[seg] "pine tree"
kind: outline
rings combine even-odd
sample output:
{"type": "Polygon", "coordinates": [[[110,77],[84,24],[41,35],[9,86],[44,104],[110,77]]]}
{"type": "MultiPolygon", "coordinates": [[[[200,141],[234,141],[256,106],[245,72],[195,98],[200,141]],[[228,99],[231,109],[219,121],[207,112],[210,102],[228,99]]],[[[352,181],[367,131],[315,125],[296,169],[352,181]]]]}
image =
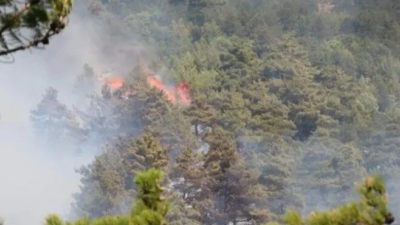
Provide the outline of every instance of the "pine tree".
{"type": "MultiPolygon", "coordinates": [[[[313,212],[307,217],[303,219],[301,218],[300,214],[294,211],[288,211],[284,219],[284,224],[297,225],[303,224],[307,225],[316,224],[314,225],[331,224],[335,225],[344,224],[361,224],[376,225],[391,224],[394,222],[394,218],[388,207],[388,200],[386,194],[385,183],[381,177],[367,177],[362,185],[357,188],[360,195],[362,195],[362,199],[357,202],[351,202],[345,205],[342,205],[335,209],[324,212],[313,212]]],[[[273,223],[269,223],[269,225],[276,225],[280,224],[275,222],[273,223]]]]}
{"type": "Polygon", "coordinates": [[[86,132],[81,128],[78,122],[75,114],[67,108],[67,106],[59,102],[58,97],[58,91],[50,86],[46,91],[46,92],[41,101],[37,106],[37,108],[31,111],[30,119],[38,135],[46,138],[50,141],[54,143],[58,143],[58,145],[60,141],[65,141],[65,143],[72,142],[78,143],[86,139],[86,132]]]}
{"type": "MultiPolygon", "coordinates": [[[[81,191],[74,196],[76,202],[74,207],[78,216],[90,216],[91,218],[106,215],[112,215],[126,212],[131,204],[130,196],[137,190],[132,180],[139,172],[153,168],[160,169],[167,172],[168,164],[168,159],[167,150],[160,144],[160,140],[147,133],[132,141],[122,140],[107,149],[108,150],[95,159],[93,163],[86,167],[82,167],[79,171],[83,176],[81,180],[82,184],[81,191]]],[[[167,183],[168,179],[163,181],[167,183]]]]}
{"type": "Polygon", "coordinates": [[[315,131],[317,127],[316,123],[320,112],[315,106],[325,98],[325,91],[319,83],[314,82],[314,77],[319,71],[311,65],[305,48],[290,34],[285,34],[282,38],[269,48],[269,52],[265,58],[265,68],[263,78],[269,80],[269,86],[270,92],[275,94],[281,99],[283,103],[290,107],[289,117],[295,124],[297,128],[296,138],[302,141],[307,139],[315,131]]]}
{"type": "Polygon", "coordinates": [[[246,108],[246,102],[244,98],[242,93],[237,91],[228,91],[224,90],[218,93],[213,93],[210,98],[211,104],[217,111],[216,115],[216,119],[213,126],[219,126],[237,136],[240,136],[245,131],[246,125],[249,121],[251,117],[251,113],[249,109],[246,108]]]}
{"type": "Polygon", "coordinates": [[[89,218],[85,217],[74,222],[63,222],[61,218],[53,213],[46,217],[46,225],[93,225],[98,224],[121,225],[142,225],[146,224],[159,225],[166,225],[166,216],[170,207],[168,202],[162,195],[165,190],[160,184],[163,178],[163,172],[155,169],[150,169],[146,171],[138,173],[134,181],[135,185],[138,187],[138,191],[136,195],[136,202],[132,207],[130,215],[112,216],[101,217],[91,220],[89,218]]]}
{"type": "Polygon", "coordinates": [[[247,128],[253,132],[251,133],[257,134],[261,136],[270,136],[276,134],[287,136],[293,136],[296,128],[293,122],[289,120],[288,115],[290,111],[289,107],[285,106],[275,95],[268,93],[268,85],[266,82],[258,81],[250,85],[249,88],[243,91],[246,102],[246,107],[250,110],[251,114],[251,118],[248,124],[247,123],[247,128]]]}
{"type": "Polygon", "coordinates": [[[326,92],[325,101],[321,104],[320,108],[321,114],[329,116],[336,120],[340,122],[348,122],[352,120],[352,115],[351,108],[353,103],[356,96],[355,94],[357,90],[357,84],[355,80],[350,76],[343,71],[340,67],[334,66],[326,66],[315,78],[316,82],[320,83],[326,88],[326,92]]]}
{"type": "Polygon", "coordinates": [[[397,178],[400,174],[400,161],[398,149],[400,145],[399,139],[400,131],[399,123],[400,113],[397,104],[393,104],[385,113],[380,113],[375,122],[375,125],[372,127],[373,131],[372,138],[364,140],[362,143],[364,147],[364,156],[366,164],[366,169],[369,173],[378,172],[388,179],[397,178]]]}
{"type": "Polygon", "coordinates": [[[253,41],[245,38],[239,38],[235,36],[230,37],[232,38],[221,38],[216,40],[216,47],[220,49],[220,70],[219,74],[216,78],[217,85],[216,86],[216,90],[220,91],[223,90],[235,91],[239,91],[245,88],[254,81],[258,79],[260,74],[262,70],[262,62],[257,56],[253,49],[253,41]]]}
{"type": "Polygon", "coordinates": [[[199,210],[197,210],[190,205],[188,205],[182,197],[175,193],[175,194],[171,195],[169,198],[171,202],[171,208],[167,217],[169,225],[201,225],[202,218],[201,214],[199,210]]]}
{"type": "Polygon", "coordinates": [[[193,132],[187,132],[191,130],[191,125],[189,119],[184,116],[183,111],[177,108],[173,108],[172,110],[163,114],[160,123],[156,123],[149,127],[153,135],[160,138],[162,144],[166,146],[170,149],[169,156],[171,159],[175,159],[180,153],[184,151],[187,146],[191,148],[196,149],[200,147],[199,142],[196,138],[193,132]]]}
{"type": "Polygon", "coordinates": [[[73,213],[78,217],[86,216],[92,219],[102,216],[126,213],[131,205],[131,197],[135,192],[133,188],[132,175],[129,174],[123,163],[123,155],[127,148],[127,143],[119,143],[121,144],[108,147],[100,156],[96,157],[92,163],[87,166],[83,166],[77,171],[81,176],[81,183],[79,192],[74,194],[73,213]]]}
{"type": "Polygon", "coordinates": [[[259,223],[266,220],[270,215],[267,209],[262,207],[266,205],[266,192],[263,186],[258,183],[258,173],[248,170],[245,165],[243,159],[238,153],[236,149],[236,144],[229,134],[220,129],[216,129],[205,139],[210,146],[210,151],[206,154],[204,166],[208,177],[206,183],[206,187],[202,189],[207,197],[203,206],[203,218],[206,223],[221,223],[226,224],[230,222],[235,224],[242,222],[259,223]]]}
{"type": "Polygon", "coordinates": [[[130,138],[135,138],[139,136],[145,128],[154,135],[166,140],[162,140],[163,144],[170,144],[178,141],[172,138],[178,137],[182,139],[182,144],[194,145],[193,136],[186,131],[187,126],[190,126],[189,122],[183,117],[178,107],[175,107],[166,99],[161,91],[150,87],[146,79],[146,75],[141,67],[137,67],[130,75],[123,86],[117,90],[112,91],[104,87],[102,97],[96,95],[91,97],[89,108],[83,111],[79,111],[80,116],[84,123],[85,129],[89,131],[93,142],[103,144],[109,142],[115,141],[115,137],[130,138]],[[173,129],[169,127],[179,125],[178,129],[173,129]],[[172,135],[175,137],[167,137],[172,135]]]}
{"type": "MultiPolygon", "coordinates": [[[[205,61],[207,59],[198,59],[190,53],[188,53],[182,57],[182,59],[177,60],[177,64],[173,66],[174,70],[172,71],[174,77],[177,82],[186,82],[190,88],[190,92],[193,93],[203,92],[211,87],[213,87],[215,83],[214,82],[217,75],[216,70],[210,70],[207,68],[203,68],[200,73],[198,67],[203,65],[198,65],[200,60],[205,61]]],[[[205,49],[201,49],[196,51],[205,51],[205,49]]],[[[204,57],[204,55],[199,55],[196,57],[204,57]]],[[[210,48],[209,46],[206,47],[210,48]]],[[[204,62],[202,63],[208,63],[204,62]]]]}
{"type": "Polygon", "coordinates": [[[308,213],[316,208],[321,209],[329,209],[352,199],[353,193],[352,187],[354,183],[358,181],[365,175],[364,162],[361,150],[353,143],[343,144],[334,139],[326,138],[311,138],[302,149],[302,157],[299,164],[295,169],[298,182],[305,200],[306,206],[304,211],[308,213]]]}
{"type": "Polygon", "coordinates": [[[129,168],[131,174],[135,175],[139,171],[143,171],[152,168],[160,169],[164,171],[168,168],[168,157],[167,150],[161,145],[160,140],[148,133],[143,135],[130,144],[124,157],[124,162],[128,169],[129,168]]]}
{"type": "Polygon", "coordinates": [[[301,193],[295,185],[294,173],[295,169],[297,152],[293,149],[294,145],[286,138],[276,135],[272,137],[253,137],[253,139],[245,140],[244,143],[247,163],[250,168],[260,171],[258,182],[266,188],[267,192],[266,200],[268,209],[270,210],[272,215],[270,217],[282,215],[286,209],[301,209],[304,204],[301,193]]]}
{"type": "Polygon", "coordinates": [[[170,178],[172,182],[172,188],[175,193],[174,203],[171,209],[171,212],[169,216],[169,220],[170,224],[201,224],[202,220],[201,211],[201,202],[205,197],[202,191],[203,183],[205,180],[205,175],[203,169],[203,162],[202,155],[193,151],[188,147],[182,154],[177,157],[176,164],[171,171],[170,178]]]}
{"type": "Polygon", "coordinates": [[[184,113],[189,119],[194,127],[196,137],[201,137],[207,128],[211,127],[211,124],[215,121],[216,117],[216,110],[211,106],[209,102],[206,94],[199,93],[193,100],[190,106],[186,109],[184,113]]]}
{"type": "Polygon", "coordinates": [[[169,203],[161,196],[165,188],[161,187],[160,184],[163,174],[161,170],[151,169],[146,172],[138,173],[135,179],[135,184],[139,189],[136,202],[132,209],[131,214],[131,224],[136,225],[148,224],[163,225],[167,224],[165,218],[168,212],[169,207],[169,203]]]}
{"type": "Polygon", "coordinates": [[[182,154],[177,157],[176,161],[176,165],[171,172],[170,178],[175,180],[174,190],[178,191],[187,204],[194,202],[200,198],[201,193],[199,193],[199,189],[201,189],[202,184],[205,178],[205,175],[202,166],[202,155],[191,150],[192,149],[187,148],[182,154]]]}

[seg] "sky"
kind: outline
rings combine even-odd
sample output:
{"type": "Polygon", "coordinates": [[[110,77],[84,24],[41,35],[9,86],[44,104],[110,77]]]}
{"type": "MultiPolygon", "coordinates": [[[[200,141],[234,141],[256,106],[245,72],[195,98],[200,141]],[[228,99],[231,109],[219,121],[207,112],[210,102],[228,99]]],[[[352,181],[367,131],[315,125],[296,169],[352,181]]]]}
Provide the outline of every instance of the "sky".
{"type": "Polygon", "coordinates": [[[64,149],[56,154],[54,150],[34,136],[29,120],[30,110],[33,110],[40,101],[46,90],[50,86],[58,89],[60,102],[71,106],[79,103],[80,98],[72,92],[75,77],[83,71],[83,65],[87,63],[100,69],[107,68],[106,57],[99,47],[102,43],[102,31],[98,30],[91,20],[84,16],[86,8],[81,4],[74,8],[68,26],[61,34],[50,39],[50,44],[44,49],[34,49],[30,51],[18,52],[13,55],[16,62],[10,63],[0,63],[0,184],[0,217],[4,217],[6,225],[43,224],[45,217],[49,213],[57,213],[63,216],[67,216],[73,199],[71,195],[79,190],[79,175],[73,170],[84,164],[90,162],[94,156],[89,154],[80,155],[64,149]]]}

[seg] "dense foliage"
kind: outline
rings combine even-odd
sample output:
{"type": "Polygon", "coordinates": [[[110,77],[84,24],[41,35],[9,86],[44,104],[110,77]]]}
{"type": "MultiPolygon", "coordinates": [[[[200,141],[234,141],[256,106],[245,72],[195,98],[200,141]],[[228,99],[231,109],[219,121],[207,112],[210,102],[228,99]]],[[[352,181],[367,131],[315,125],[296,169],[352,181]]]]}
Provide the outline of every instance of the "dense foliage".
{"type": "MultiPolygon", "coordinates": [[[[305,225],[312,224],[316,225],[321,224],[370,224],[372,225],[377,224],[390,224],[394,222],[394,217],[388,209],[386,192],[384,183],[380,177],[368,177],[358,189],[359,193],[362,194],[362,199],[358,202],[351,202],[345,205],[341,205],[335,209],[330,210],[326,212],[312,212],[307,218],[303,219],[301,217],[297,212],[291,211],[287,212],[285,216],[285,224],[296,225],[304,224],[305,225]]],[[[277,225],[280,223],[267,223],[270,225],[277,225]]]]}
{"type": "Polygon", "coordinates": [[[46,225],[98,225],[102,224],[117,225],[161,225],[165,224],[165,219],[169,206],[169,202],[163,199],[162,194],[164,188],[160,186],[160,182],[163,178],[163,174],[161,170],[151,169],[147,171],[137,174],[135,179],[135,183],[139,189],[139,192],[136,197],[136,202],[132,208],[131,215],[119,216],[113,216],[98,218],[92,221],[87,218],[83,218],[74,222],[63,222],[59,216],[53,214],[48,216],[46,219],[46,225]]]}
{"type": "MultiPolygon", "coordinates": [[[[142,0],[91,0],[90,8],[98,20],[117,21],[123,24],[118,34],[138,39],[142,45],[156,50],[141,55],[141,62],[128,74],[118,74],[126,80],[121,87],[114,89],[104,86],[101,94],[91,94],[88,109],[70,110],[57,100],[57,91],[49,89],[36,110],[32,111],[32,119],[39,131],[75,140],[84,151],[86,144],[94,144],[99,149],[106,143],[105,151],[89,165],[81,168],[82,180],[81,191],[75,195],[74,213],[91,218],[127,213],[132,202],[131,196],[139,190],[132,180],[138,172],[155,167],[165,172],[167,192],[173,204],[167,217],[169,224],[260,224],[280,219],[287,210],[297,210],[305,215],[315,210],[326,210],[355,199],[353,184],[368,174],[381,173],[388,183],[391,207],[399,207],[400,200],[393,195],[400,190],[398,185],[393,185],[400,175],[400,111],[398,107],[400,102],[400,29],[399,2],[394,0],[332,0],[328,1],[308,0],[234,0],[224,1],[212,0],[164,1],[142,0]],[[190,105],[176,104],[168,100],[160,90],[151,86],[146,79],[150,71],[159,72],[168,83],[188,83],[191,100],[190,105]]],[[[344,220],[356,210],[371,210],[373,202],[359,203],[337,209],[350,214],[340,215],[335,211],[308,219],[305,224],[328,224],[321,220],[344,220]]],[[[96,82],[95,69],[85,65],[83,74],[77,80],[76,90],[87,93],[87,86],[78,84],[96,82]]],[[[362,224],[381,224],[383,220],[367,218],[360,214],[362,224]]],[[[374,197],[362,190],[363,198],[374,197]]],[[[292,212],[291,221],[300,218],[292,212]]]]}
{"type": "MultiPolygon", "coordinates": [[[[358,190],[363,197],[359,202],[351,202],[345,205],[340,206],[335,209],[324,212],[312,212],[309,217],[302,219],[299,213],[294,211],[287,212],[284,219],[285,224],[293,225],[308,224],[331,224],[335,225],[344,224],[368,224],[372,225],[381,224],[390,224],[394,222],[394,217],[388,209],[388,203],[385,184],[381,177],[367,177],[362,185],[359,185],[358,190]]],[[[87,225],[94,224],[98,225],[102,224],[115,225],[161,225],[166,224],[165,218],[169,208],[169,203],[161,195],[164,190],[159,183],[162,178],[162,172],[159,170],[151,169],[136,176],[135,183],[139,189],[139,193],[137,197],[137,201],[132,208],[130,215],[120,216],[106,216],[98,218],[93,221],[87,218],[83,218],[74,222],[69,222],[63,223],[61,219],[56,214],[49,215],[46,219],[46,225],[87,225]]],[[[280,225],[276,222],[271,222],[266,225],[280,225]]],[[[189,219],[186,223],[192,224],[189,219]]]]}

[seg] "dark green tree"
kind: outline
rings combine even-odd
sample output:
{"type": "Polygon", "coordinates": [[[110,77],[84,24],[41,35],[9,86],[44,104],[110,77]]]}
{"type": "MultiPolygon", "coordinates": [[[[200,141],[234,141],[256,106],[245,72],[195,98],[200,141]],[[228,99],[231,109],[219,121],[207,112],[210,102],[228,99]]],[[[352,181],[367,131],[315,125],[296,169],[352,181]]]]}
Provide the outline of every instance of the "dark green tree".
{"type": "Polygon", "coordinates": [[[210,151],[205,155],[204,167],[208,178],[206,182],[206,187],[201,189],[207,197],[203,205],[203,217],[204,223],[210,224],[215,223],[222,223],[226,224],[230,222],[236,224],[240,222],[259,223],[264,221],[271,216],[267,208],[265,208],[266,203],[266,191],[264,187],[258,183],[258,173],[246,168],[243,157],[236,151],[236,143],[229,134],[221,129],[217,129],[207,136],[206,140],[210,147],[210,151]]]}
{"type": "Polygon", "coordinates": [[[147,170],[151,168],[155,168],[167,171],[168,163],[168,159],[167,150],[161,145],[159,140],[150,134],[145,134],[132,141],[122,140],[110,147],[101,155],[96,158],[93,163],[86,167],[82,167],[78,172],[83,176],[81,180],[82,184],[80,192],[74,195],[75,201],[74,207],[78,216],[88,216],[92,218],[105,215],[112,215],[126,212],[132,203],[129,197],[136,192],[137,188],[132,181],[132,177],[134,177],[141,171],[147,170]]]}
{"type": "Polygon", "coordinates": [[[245,140],[243,144],[244,148],[243,150],[246,154],[247,165],[251,168],[260,171],[259,177],[257,179],[259,184],[266,188],[267,194],[265,198],[267,203],[267,207],[271,212],[271,217],[282,216],[287,209],[303,209],[304,203],[300,190],[296,187],[296,183],[294,178],[296,161],[296,153],[293,143],[291,146],[290,138],[277,136],[265,136],[253,137],[253,140],[245,140]]]}
{"type": "MultiPolygon", "coordinates": [[[[367,177],[362,185],[357,188],[362,197],[360,201],[356,202],[350,202],[346,205],[342,205],[335,209],[324,212],[314,212],[304,219],[301,218],[300,214],[294,211],[289,211],[285,216],[283,224],[297,225],[304,224],[322,224],[361,224],[376,225],[391,224],[394,222],[394,218],[389,209],[384,180],[380,177],[367,177]]],[[[269,223],[269,225],[277,225],[280,223],[269,223]]]]}
{"type": "Polygon", "coordinates": [[[202,224],[203,219],[201,213],[202,199],[203,201],[205,197],[202,189],[206,176],[203,170],[203,155],[195,152],[188,148],[177,157],[176,164],[171,171],[170,178],[172,182],[172,186],[175,196],[169,217],[170,224],[202,224]]]}
{"type": "Polygon", "coordinates": [[[310,63],[306,49],[296,40],[292,34],[285,34],[282,38],[269,48],[269,53],[266,55],[264,75],[265,79],[270,80],[269,88],[271,92],[277,95],[290,109],[289,117],[295,124],[297,128],[296,139],[303,141],[307,139],[317,128],[317,122],[320,111],[315,106],[322,101],[325,95],[325,90],[318,83],[314,82],[314,77],[318,72],[317,68],[313,67],[310,63]]]}
{"type": "Polygon", "coordinates": [[[208,95],[202,94],[198,94],[193,100],[191,104],[184,112],[184,113],[189,119],[194,127],[195,133],[197,137],[203,136],[203,134],[212,124],[215,121],[216,117],[216,110],[212,107],[208,101],[207,96],[208,95]]]}
{"type": "Polygon", "coordinates": [[[135,225],[145,225],[143,224],[151,225],[166,225],[166,218],[169,208],[169,202],[162,195],[165,189],[161,184],[163,177],[163,172],[156,169],[150,169],[146,171],[138,173],[135,178],[134,182],[138,189],[136,196],[136,202],[132,207],[130,215],[110,216],[101,217],[91,220],[89,218],[85,217],[74,222],[63,222],[59,216],[52,214],[46,218],[46,225],[93,225],[98,224],[121,225],[126,225],[130,224],[135,225]]]}
{"type": "Polygon", "coordinates": [[[365,174],[363,154],[359,148],[353,143],[343,144],[334,139],[328,138],[311,138],[309,142],[302,149],[302,157],[298,165],[295,170],[298,181],[297,183],[300,187],[305,200],[306,206],[303,210],[307,213],[315,209],[329,209],[353,199],[354,194],[352,188],[354,183],[360,181],[365,174]]]}

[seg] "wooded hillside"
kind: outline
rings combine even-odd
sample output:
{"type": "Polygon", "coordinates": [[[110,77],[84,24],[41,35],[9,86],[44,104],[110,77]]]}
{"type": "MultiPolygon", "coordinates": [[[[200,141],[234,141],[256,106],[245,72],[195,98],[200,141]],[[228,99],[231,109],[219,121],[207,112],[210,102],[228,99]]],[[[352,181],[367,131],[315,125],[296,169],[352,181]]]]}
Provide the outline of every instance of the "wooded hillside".
{"type": "MultiPolygon", "coordinates": [[[[118,74],[121,80],[103,81],[102,94],[90,95],[90,105],[87,110],[70,109],[59,101],[55,89],[48,89],[38,107],[32,110],[32,121],[40,134],[47,133],[52,141],[75,143],[85,152],[85,144],[95,144],[100,149],[107,144],[102,153],[89,166],[81,168],[82,184],[80,192],[75,195],[74,211],[78,217],[87,216],[91,218],[128,213],[139,188],[132,181],[138,173],[153,168],[162,170],[165,174],[164,186],[168,187],[167,194],[172,204],[167,218],[168,224],[255,224],[280,220],[287,211],[293,209],[307,215],[315,210],[324,211],[357,199],[354,184],[369,174],[381,174],[387,183],[390,208],[394,213],[399,210],[400,142],[400,2],[395,0],[301,0],[171,0],[167,1],[145,0],[91,0],[91,10],[99,20],[119,22],[118,32],[109,34],[133,37],[156,51],[141,55],[141,62],[132,62],[135,66],[129,74],[118,74]]],[[[87,92],[89,87],[98,81],[96,69],[86,64],[77,80],[76,91],[87,92]]],[[[380,224],[383,221],[367,223],[360,224],[380,224]]],[[[352,206],[340,210],[352,210],[352,206]]]]}

